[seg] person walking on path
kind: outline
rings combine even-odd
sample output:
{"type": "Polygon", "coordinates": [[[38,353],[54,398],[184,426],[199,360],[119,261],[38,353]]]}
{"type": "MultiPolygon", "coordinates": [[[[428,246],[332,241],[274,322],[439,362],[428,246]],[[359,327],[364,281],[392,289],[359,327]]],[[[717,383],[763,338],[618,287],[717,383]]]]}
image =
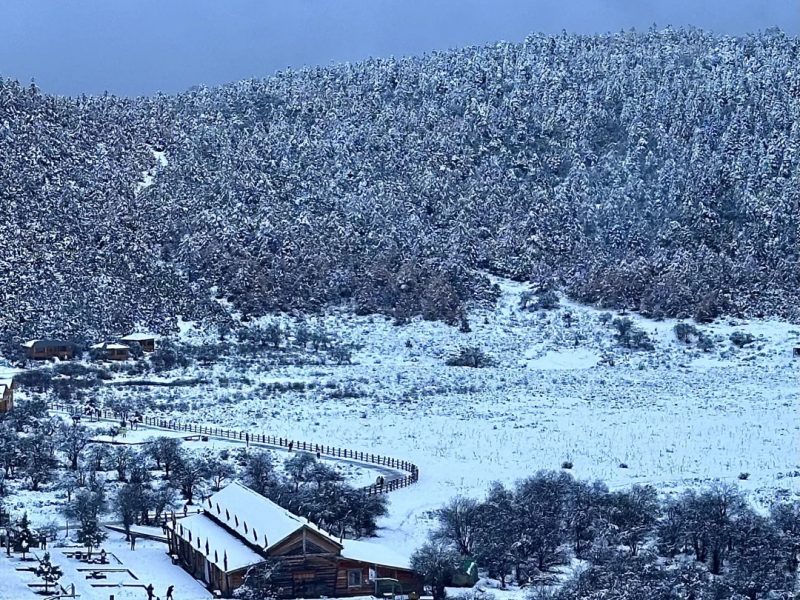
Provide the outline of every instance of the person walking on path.
{"type": "Polygon", "coordinates": [[[131,535],[131,539],[130,548],[132,551],[135,550],[136,535],[131,535]]]}
{"type": "Polygon", "coordinates": [[[174,600],[173,593],[174,589],[174,585],[170,585],[167,590],[166,595],[166,600],[174,600]]]}
{"type": "Polygon", "coordinates": [[[145,589],[146,589],[148,600],[153,600],[154,598],[154,588],[151,582],[145,589]]]}

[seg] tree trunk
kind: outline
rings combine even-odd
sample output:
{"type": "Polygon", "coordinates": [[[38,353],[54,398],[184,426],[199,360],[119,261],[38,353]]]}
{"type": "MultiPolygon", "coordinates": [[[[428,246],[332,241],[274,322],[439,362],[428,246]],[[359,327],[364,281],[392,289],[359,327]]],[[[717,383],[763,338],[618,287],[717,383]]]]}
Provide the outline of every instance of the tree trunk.
{"type": "Polygon", "coordinates": [[[722,559],[721,550],[717,548],[713,548],[712,553],[710,571],[713,575],[721,575],[722,559]]]}

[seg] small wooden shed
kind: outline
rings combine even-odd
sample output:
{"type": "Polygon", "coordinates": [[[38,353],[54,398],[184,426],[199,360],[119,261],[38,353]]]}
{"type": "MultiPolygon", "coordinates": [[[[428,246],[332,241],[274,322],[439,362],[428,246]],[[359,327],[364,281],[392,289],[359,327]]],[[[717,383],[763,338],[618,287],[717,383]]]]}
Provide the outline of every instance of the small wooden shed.
{"type": "Polygon", "coordinates": [[[47,360],[55,358],[65,360],[73,358],[75,351],[75,344],[66,341],[55,339],[37,339],[30,340],[22,344],[26,358],[37,360],[47,360]]]}
{"type": "Polygon", "coordinates": [[[99,354],[103,359],[110,360],[118,360],[122,361],[127,360],[130,356],[130,347],[126,345],[117,343],[103,342],[91,346],[91,349],[99,354]]]}
{"type": "Polygon", "coordinates": [[[143,352],[153,352],[155,349],[157,335],[152,334],[139,332],[140,333],[132,333],[120,338],[121,341],[127,343],[134,343],[139,345],[143,352]]]}

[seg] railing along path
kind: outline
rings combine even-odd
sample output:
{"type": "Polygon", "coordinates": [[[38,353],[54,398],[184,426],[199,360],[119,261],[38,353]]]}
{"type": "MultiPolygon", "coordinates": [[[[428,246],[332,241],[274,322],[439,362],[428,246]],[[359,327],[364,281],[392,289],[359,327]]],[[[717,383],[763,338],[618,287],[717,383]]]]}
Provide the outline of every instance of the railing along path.
{"type": "MultiPolygon", "coordinates": [[[[376,482],[361,489],[369,495],[387,493],[409,486],[419,480],[419,468],[411,462],[382,455],[340,448],[332,446],[267,435],[263,433],[253,433],[180,422],[176,420],[150,416],[142,416],[138,422],[140,426],[184,432],[257,445],[264,445],[319,454],[320,456],[381,466],[398,472],[396,477],[386,477],[381,484],[376,482]]],[[[89,416],[111,421],[122,422],[121,417],[108,409],[93,409],[92,415],[85,415],[79,406],[51,401],[48,405],[51,410],[65,412],[73,416],[89,416]]]]}

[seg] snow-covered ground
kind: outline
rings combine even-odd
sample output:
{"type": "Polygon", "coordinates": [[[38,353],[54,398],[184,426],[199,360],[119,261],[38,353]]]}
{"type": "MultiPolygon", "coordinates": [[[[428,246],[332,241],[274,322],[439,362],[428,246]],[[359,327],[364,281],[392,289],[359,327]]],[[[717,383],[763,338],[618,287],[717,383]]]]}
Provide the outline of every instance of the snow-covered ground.
{"type": "MultiPolygon", "coordinates": [[[[252,360],[234,374],[224,362],[202,373],[205,378],[219,381],[218,385],[159,389],[154,395],[167,413],[204,424],[261,431],[409,459],[421,467],[421,482],[391,495],[391,515],[383,523],[382,537],[409,553],[425,538],[431,524],[430,512],[455,494],[482,495],[493,480],[510,482],[541,469],[559,469],[563,461],[572,461],[575,477],[605,480],[611,488],[649,482],[667,491],[719,478],[740,483],[758,504],[778,494],[800,493],[800,458],[797,445],[800,422],[799,360],[792,360],[791,349],[800,339],[800,327],[785,322],[726,320],[698,327],[716,343],[709,353],[677,341],[672,320],[652,321],[628,314],[656,343],[654,352],[639,352],[620,349],[602,311],[563,301],[559,309],[544,311],[520,310],[519,299],[526,285],[497,279],[501,294],[497,307],[470,313],[471,332],[465,334],[445,324],[420,321],[397,327],[386,318],[331,314],[316,321],[357,348],[352,365],[277,366],[252,360]],[[496,366],[478,369],[444,366],[445,358],[464,346],[477,346],[496,361],[496,366]],[[751,332],[756,341],[744,348],[735,348],[728,338],[733,331],[751,332]],[[273,389],[275,383],[305,383],[303,390],[273,389]],[[737,478],[744,472],[751,474],[746,482],[737,478]]],[[[186,339],[202,340],[196,329],[186,327],[186,339]]]]}
{"type": "MultiPolygon", "coordinates": [[[[639,352],[619,348],[603,311],[563,301],[554,311],[522,310],[518,303],[526,285],[497,279],[501,297],[495,309],[475,309],[470,316],[471,333],[463,333],[448,325],[418,320],[400,327],[379,316],[359,317],[336,313],[310,320],[355,346],[352,365],[276,365],[276,360],[239,360],[235,371],[230,361],[168,374],[174,379],[201,376],[215,385],[132,390],[115,386],[103,387],[98,395],[149,393],[165,415],[201,424],[249,430],[394,456],[415,462],[421,470],[420,483],[390,494],[390,515],[382,521],[381,541],[408,555],[424,541],[433,523],[431,512],[456,494],[481,496],[492,481],[512,482],[541,469],[559,469],[564,461],[572,461],[575,477],[604,480],[611,488],[649,482],[668,492],[720,478],[739,484],[759,506],[779,495],[800,495],[800,416],[800,360],[792,358],[792,347],[800,343],[800,326],[773,320],[725,320],[697,327],[715,342],[709,353],[677,341],[673,330],[676,320],[653,321],[627,315],[652,338],[656,350],[639,352]],[[445,359],[464,346],[477,346],[496,361],[494,366],[478,369],[445,366],[445,359]],[[736,331],[753,334],[755,341],[744,348],[734,347],[728,336],[736,331]],[[750,473],[746,481],[738,479],[739,473],[750,473]]],[[[182,337],[198,344],[204,334],[188,323],[182,337]]]]}
{"type": "MultiPolygon", "coordinates": [[[[84,562],[71,557],[67,553],[86,550],[78,546],[51,546],[48,550],[51,555],[51,561],[61,567],[63,574],[60,582],[70,591],[73,584],[77,595],[84,600],[105,600],[113,595],[116,600],[140,600],[147,597],[145,588],[152,584],[155,594],[162,599],[166,597],[166,589],[171,585],[175,586],[174,597],[181,600],[203,600],[213,597],[202,584],[180,568],[173,566],[166,555],[163,544],[145,539],[138,540],[133,551],[124,539],[124,533],[110,533],[109,538],[102,544],[108,555],[108,564],[101,565],[84,562]],[[100,571],[104,578],[91,578],[92,571],[100,571]]],[[[0,599],[22,600],[37,598],[28,587],[28,583],[41,584],[40,580],[32,572],[17,571],[18,568],[33,567],[37,562],[23,562],[18,553],[9,557],[0,552],[0,599]]],[[[45,551],[36,549],[29,556],[41,558],[45,551]]]]}

